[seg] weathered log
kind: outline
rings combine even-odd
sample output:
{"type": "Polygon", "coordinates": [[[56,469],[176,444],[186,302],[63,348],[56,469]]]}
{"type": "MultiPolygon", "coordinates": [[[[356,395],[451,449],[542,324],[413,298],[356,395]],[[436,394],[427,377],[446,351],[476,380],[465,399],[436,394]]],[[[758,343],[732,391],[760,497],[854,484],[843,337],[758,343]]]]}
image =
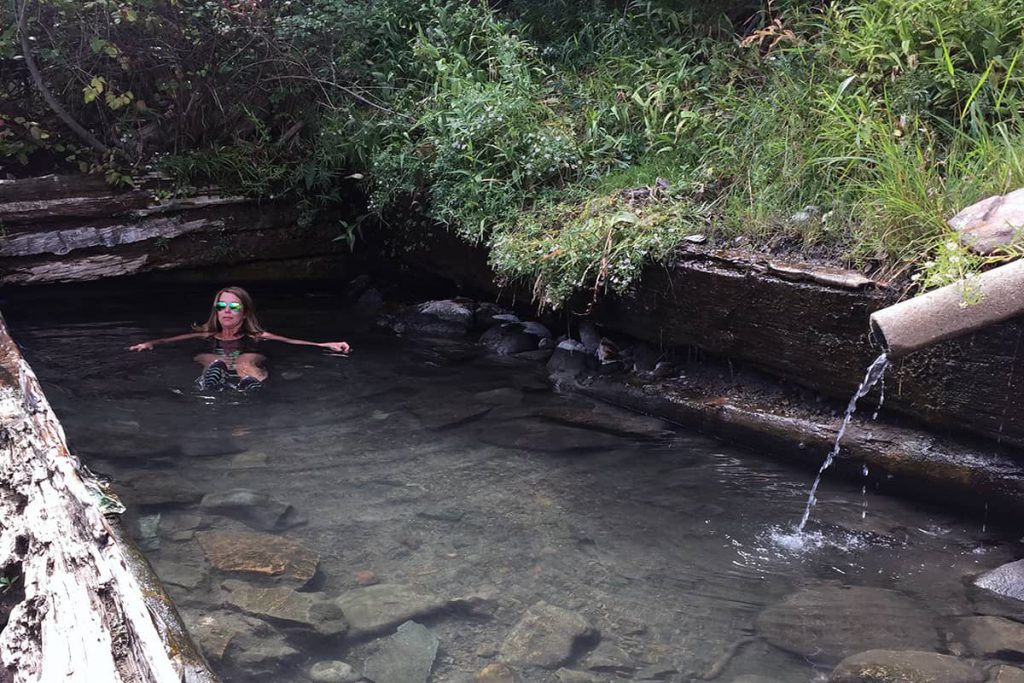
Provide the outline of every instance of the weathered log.
{"type": "Polygon", "coordinates": [[[0,568],[19,566],[24,599],[12,610],[8,624],[0,632],[0,663],[16,682],[83,681],[178,683],[182,681],[209,682],[217,680],[191,643],[172,606],[153,579],[99,509],[76,460],[68,451],[63,431],[46,400],[30,367],[22,358],[0,316],[0,568]]]}
{"type": "Polygon", "coordinates": [[[23,201],[27,198],[40,200],[87,196],[99,194],[107,194],[112,190],[102,175],[51,175],[14,179],[0,179],[0,205],[9,202],[23,201]]]}

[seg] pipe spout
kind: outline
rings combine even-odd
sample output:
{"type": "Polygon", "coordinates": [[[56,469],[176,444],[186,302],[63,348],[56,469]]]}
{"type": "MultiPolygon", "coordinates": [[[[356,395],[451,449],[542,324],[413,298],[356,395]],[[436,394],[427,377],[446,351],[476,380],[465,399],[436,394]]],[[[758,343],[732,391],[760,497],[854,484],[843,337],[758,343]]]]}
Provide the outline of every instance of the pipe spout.
{"type": "Polygon", "coordinates": [[[983,273],[972,284],[980,295],[980,303],[963,306],[963,288],[957,283],[943,287],[875,312],[870,317],[871,331],[881,341],[889,358],[896,358],[944,340],[959,336],[1024,313],[1024,258],[983,273]]]}

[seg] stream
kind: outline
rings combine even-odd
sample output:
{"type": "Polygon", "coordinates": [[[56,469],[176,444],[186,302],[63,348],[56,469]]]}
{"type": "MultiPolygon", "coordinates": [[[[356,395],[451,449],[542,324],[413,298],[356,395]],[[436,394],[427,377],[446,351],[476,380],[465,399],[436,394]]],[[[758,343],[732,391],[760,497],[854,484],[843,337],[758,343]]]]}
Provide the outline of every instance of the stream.
{"type": "Polygon", "coordinates": [[[288,618],[239,619],[238,582],[294,589],[328,600],[365,590],[368,584],[408,586],[447,605],[416,617],[440,642],[430,678],[434,683],[467,683],[502,655],[508,633],[541,600],[585,621],[592,630],[553,666],[516,665],[526,683],[566,681],[723,680],[825,681],[838,659],[868,647],[870,638],[941,652],[953,651],[948,634],[960,617],[1017,609],[968,586],[971,577],[1019,557],[1018,529],[862,490],[859,483],[822,479],[804,544],[794,550],[772,540],[799,520],[813,474],[662,422],[551,389],[542,364],[488,356],[470,341],[401,338],[346,317],[337,293],[259,284],[251,289],[264,325],[275,333],[319,340],[346,339],[355,349],[348,358],[286,344],[263,343],[271,375],[262,392],[249,398],[227,392],[211,400],[193,394],[195,345],[180,343],[137,354],[124,350],[134,342],[183,332],[206,316],[214,287],[110,288],[75,301],[9,294],[4,314],[66,430],[72,451],[94,472],[111,480],[128,510],[122,517],[226,683],[261,679],[287,683],[308,681],[312,664],[341,659],[360,671],[385,648],[394,627],[346,640],[288,618]],[[215,567],[213,543],[257,533],[291,540],[319,558],[315,575],[293,581],[215,567]],[[900,607],[884,618],[857,610],[877,600],[900,607]],[[244,488],[249,502],[217,506],[244,488]],[[590,677],[569,679],[560,666],[590,677]],[[906,642],[911,632],[927,642],[906,642]]]}

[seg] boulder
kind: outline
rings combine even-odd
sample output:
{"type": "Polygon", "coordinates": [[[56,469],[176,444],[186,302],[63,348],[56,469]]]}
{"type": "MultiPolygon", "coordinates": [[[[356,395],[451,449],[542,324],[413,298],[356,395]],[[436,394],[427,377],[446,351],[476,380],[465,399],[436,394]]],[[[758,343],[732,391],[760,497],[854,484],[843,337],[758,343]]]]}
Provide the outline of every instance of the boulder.
{"type": "Polygon", "coordinates": [[[214,567],[222,571],[235,571],[277,577],[304,585],[315,575],[319,561],[319,553],[297,542],[276,535],[251,532],[197,532],[196,537],[208,560],[214,567]]]}
{"type": "Polygon", "coordinates": [[[501,648],[502,659],[513,664],[536,666],[549,669],[556,669],[569,662],[579,647],[597,636],[596,630],[581,616],[575,613],[541,601],[531,607],[509,633],[501,648]]]}
{"type": "Polygon", "coordinates": [[[337,598],[335,602],[341,609],[349,625],[349,636],[356,638],[382,633],[410,619],[427,617],[444,609],[447,605],[447,601],[437,596],[408,585],[394,584],[378,584],[348,591],[337,598]]]}
{"type": "Polygon", "coordinates": [[[964,209],[949,220],[948,224],[960,234],[962,240],[971,250],[981,254],[990,254],[1001,248],[1024,243],[1024,187],[1005,195],[989,197],[964,209]]]}
{"type": "Polygon", "coordinates": [[[964,661],[952,656],[920,651],[870,650],[846,658],[834,669],[829,679],[829,683],[980,683],[987,681],[986,670],[979,664],[964,661]]]}
{"type": "Polygon", "coordinates": [[[436,300],[417,305],[404,313],[395,325],[396,332],[418,336],[443,337],[462,337],[472,329],[474,322],[474,315],[471,305],[453,300],[436,300]]]}
{"type": "Polygon", "coordinates": [[[320,593],[303,593],[284,587],[262,588],[235,580],[229,580],[222,583],[225,603],[253,616],[279,621],[305,628],[326,636],[337,636],[345,633],[348,627],[340,607],[320,593]]]}
{"type": "Polygon", "coordinates": [[[487,330],[480,338],[480,344],[497,355],[511,355],[527,351],[537,350],[539,338],[535,335],[527,333],[520,323],[503,323],[487,330]]]}
{"type": "Polygon", "coordinates": [[[1016,660],[1024,660],[1024,624],[1000,617],[986,616],[963,617],[955,622],[954,629],[956,636],[963,644],[968,654],[977,657],[986,657],[1016,660]]]}
{"type": "Polygon", "coordinates": [[[1024,560],[1018,560],[1001,566],[982,575],[974,581],[974,585],[989,590],[1002,596],[1024,601],[1024,560]]]}
{"type": "Polygon", "coordinates": [[[365,677],[378,683],[427,683],[439,645],[439,640],[429,629],[413,621],[408,621],[399,626],[396,633],[384,641],[379,650],[367,660],[364,670],[365,677]]]}
{"type": "Polygon", "coordinates": [[[591,367],[594,362],[594,358],[581,343],[574,340],[564,340],[557,345],[547,364],[548,373],[552,376],[557,378],[574,379],[586,373],[591,367]]]}
{"type": "Polygon", "coordinates": [[[805,589],[789,596],[780,603],[767,607],[757,618],[758,631],[770,644],[816,662],[835,662],[859,652],[884,648],[919,649],[938,649],[940,644],[931,613],[914,601],[900,593],[888,590],[855,586],[823,585],[805,589]]]}

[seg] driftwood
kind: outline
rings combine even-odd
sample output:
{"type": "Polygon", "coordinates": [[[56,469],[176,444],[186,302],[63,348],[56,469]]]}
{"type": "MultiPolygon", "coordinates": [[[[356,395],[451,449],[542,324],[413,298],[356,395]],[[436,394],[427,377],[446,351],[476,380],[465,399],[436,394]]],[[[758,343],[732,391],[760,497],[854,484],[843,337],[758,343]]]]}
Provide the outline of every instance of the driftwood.
{"type": "Polygon", "coordinates": [[[23,600],[12,610],[8,624],[0,632],[0,664],[14,681],[150,682],[217,681],[193,646],[174,609],[136,550],[119,536],[117,527],[103,516],[76,458],[68,452],[63,431],[40,389],[33,372],[21,356],[0,317],[0,569],[17,568],[23,600]]]}

